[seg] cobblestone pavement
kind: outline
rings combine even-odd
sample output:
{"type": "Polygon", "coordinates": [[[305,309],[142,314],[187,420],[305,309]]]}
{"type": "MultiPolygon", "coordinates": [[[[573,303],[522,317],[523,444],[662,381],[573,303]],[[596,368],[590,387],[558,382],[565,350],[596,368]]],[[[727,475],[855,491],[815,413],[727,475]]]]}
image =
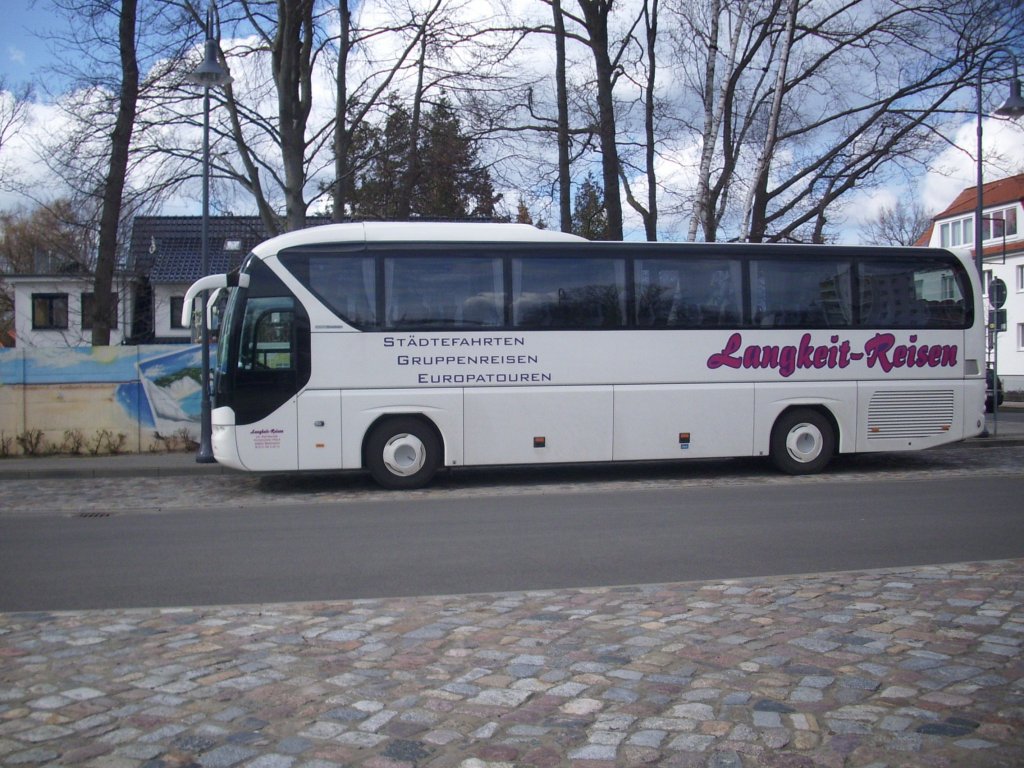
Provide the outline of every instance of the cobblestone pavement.
{"type": "Polygon", "coordinates": [[[1024,762],[1024,560],[705,583],[246,607],[0,614],[0,762],[5,766],[50,765],[243,768],[503,768],[515,766],[695,766],[721,768],[752,766],[972,767],[1019,766],[1024,762]]]}
{"type": "MultiPolygon", "coordinates": [[[[971,444],[960,444],[922,452],[887,454],[866,454],[837,457],[824,474],[795,478],[775,472],[764,459],[702,460],[679,463],[632,464],[485,469],[459,469],[442,475],[427,489],[402,493],[402,498],[472,498],[513,494],[546,494],[567,491],[599,492],[613,488],[617,490],[664,489],[753,483],[788,484],[932,477],[1019,475],[1024,472],[1024,443],[989,448],[971,444]]],[[[284,503],[343,503],[347,501],[394,500],[394,493],[381,490],[365,474],[260,476],[233,472],[186,476],[29,479],[0,479],[0,516],[104,511],[150,513],[197,507],[237,507],[284,503]]]]}

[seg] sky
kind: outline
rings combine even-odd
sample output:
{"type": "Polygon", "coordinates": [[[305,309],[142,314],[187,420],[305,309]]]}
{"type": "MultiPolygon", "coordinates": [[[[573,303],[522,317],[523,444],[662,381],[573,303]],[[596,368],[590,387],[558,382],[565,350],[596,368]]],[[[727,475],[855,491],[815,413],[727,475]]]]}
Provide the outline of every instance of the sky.
{"type": "Polygon", "coordinates": [[[29,80],[35,72],[45,66],[49,60],[46,41],[39,38],[36,34],[52,31],[56,25],[63,23],[61,19],[45,13],[28,0],[4,0],[3,22],[0,26],[0,75],[4,76],[9,84],[17,84],[29,80]]]}
{"type": "MultiPolygon", "coordinates": [[[[865,222],[874,219],[883,207],[891,207],[899,200],[919,203],[931,214],[941,211],[965,188],[975,185],[976,162],[974,157],[976,120],[966,116],[953,137],[954,144],[936,157],[929,167],[919,169],[906,181],[853,193],[847,197],[842,214],[844,219],[839,236],[842,242],[858,243],[858,232],[865,222]]],[[[3,20],[0,24],[0,75],[9,87],[18,87],[42,72],[51,59],[45,34],[55,32],[63,20],[45,12],[44,0],[4,0],[3,20]]],[[[984,126],[986,167],[985,180],[990,181],[1024,171],[1024,119],[1016,123],[985,118],[984,126]]],[[[29,134],[52,127],[54,108],[40,101],[33,109],[32,127],[8,141],[1,162],[24,169],[21,177],[33,182],[32,173],[43,173],[40,163],[33,156],[33,147],[38,145],[29,134]]],[[[199,214],[196,196],[168,201],[167,214],[199,214]]],[[[1008,93],[1008,82],[995,84],[984,96],[987,107],[995,108],[1008,93]]],[[[0,189],[0,211],[25,203],[24,199],[0,189]]],[[[642,225],[637,221],[626,223],[642,235],[642,225]]]]}

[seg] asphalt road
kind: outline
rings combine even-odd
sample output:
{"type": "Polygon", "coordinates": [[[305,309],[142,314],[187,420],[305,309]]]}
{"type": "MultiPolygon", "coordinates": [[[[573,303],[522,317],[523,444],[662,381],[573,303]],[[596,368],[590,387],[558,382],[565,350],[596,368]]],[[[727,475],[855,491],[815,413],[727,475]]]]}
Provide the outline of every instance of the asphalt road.
{"type": "Polygon", "coordinates": [[[54,513],[0,519],[0,611],[230,604],[477,592],[712,579],[1024,557],[1024,517],[1020,513],[1024,476],[935,478],[924,479],[843,480],[803,483],[798,480],[672,489],[575,491],[469,498],[448,497],[319,503],[268,503],[257,507],[181,509],[168,514],[119,514],[106,517],[83,517],[54,513]]]}

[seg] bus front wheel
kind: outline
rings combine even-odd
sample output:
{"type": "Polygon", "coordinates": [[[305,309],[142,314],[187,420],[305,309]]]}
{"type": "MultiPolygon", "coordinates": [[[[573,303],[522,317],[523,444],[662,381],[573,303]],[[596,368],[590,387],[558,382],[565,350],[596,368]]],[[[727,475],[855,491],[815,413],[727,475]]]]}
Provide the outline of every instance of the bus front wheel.
{"type": "Polygon", "coordinates": [[[405,490],[423,487],[431,481],[441,463],[441,442],[433,428],[418,418],[403,417],[386,420],[374,427],[366,442],[366,461],[372,477],[382,487],[395,490],[405,490]]]}
{"type": "Polygon", "coordinates": [[[770,449],[770,456],[775,466],[783,472],[794,475],[811,474],[821,471],[830,461],[835,451],[835,431],[829,419],[817,410],[806,408],[789,410],[782,414],[776,422],[772,431],[770,449]]]}

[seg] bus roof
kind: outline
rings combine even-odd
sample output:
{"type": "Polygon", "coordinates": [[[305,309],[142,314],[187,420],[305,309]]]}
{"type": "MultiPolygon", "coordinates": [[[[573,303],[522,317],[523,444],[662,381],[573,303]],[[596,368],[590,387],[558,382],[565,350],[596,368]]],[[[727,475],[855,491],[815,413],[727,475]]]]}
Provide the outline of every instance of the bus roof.
{"type": "Polygon", "coordinates": [[[285,233],[262,242],[252,249],[257,258],[265,259],[286,249],[337,244],[410,243],[438,243],[539,244],[543,243],[588,244],[595,249],[631,247],[642,248],[650,253],[673,251],[677,254],[687,252],[695,255],[712,251],[723,256],[738,256],[749,255],[756,250],[762,255],[785,253],[786,257],[815,258],[824,247],[834,256],[857,257],[900,254],[904,256],[921,257],[943,253],[954,256],[965,265],[973,264],[970,250],[960,249],[951,250],[925,247],[786,244],[713,243],[596,242],[575,235],[518,223],[470,222],[395,222],[374,221],[320,225],[285,233]]]}
{"type": "Polygon", "coordinates": [[[328,243],[393,242],[587,242],[584,238],[556,231],[538,229],[531,225],[514,223],[364,222],[323,225],[286,233],[263,242],[253,249],[257,257],[264,258],[287,248],[328,243]]]}

